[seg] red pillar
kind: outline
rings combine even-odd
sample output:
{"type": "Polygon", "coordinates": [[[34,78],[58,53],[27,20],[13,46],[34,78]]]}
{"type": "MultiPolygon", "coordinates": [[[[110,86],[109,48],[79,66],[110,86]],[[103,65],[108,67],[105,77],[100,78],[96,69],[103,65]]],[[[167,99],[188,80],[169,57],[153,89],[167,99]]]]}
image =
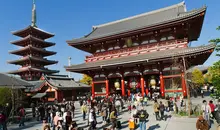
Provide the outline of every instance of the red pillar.
{"type": "Polygon", "coordinates": [[[186,97],[187,95],[187,90],[185,80],[184,73],[182,72],[181,76],[182,80],[182,84],[183,96],[186,97]]]}
{"type": "Polygon", "coordinates": [[[149,92],[148,88],[149,90],[148,86],[148,82],[146,81],[145,80],[146,84],[145,82],[146,89],[145,90],[147,96],[149,92]]]}
{"type": "Polygon", "coordinates": [[[106,84],[106,97],[108,97],[109,93],[109,82],[107,78],[105,82],[106,84]]]}
{"type": "Polygon", "coordinates": [[[144,79],[142,74],[141,76],[141,89],[142,95],[143,97],[145,93],[144,86],[144,79]]]}
{"type": "Polygon", "coordinates": [[[122,77],[121,80],[121,86],[122,96],[125,96],[125,90],[124,77],[122,77]]]}
{"type": "Polygon", "coordinates": [[[160,84],[161,96],[164,97],[165,96],[165,92],[163,91],[165,91],[164,82],[163,76],[161,72],[160,75],[160,84]]]}
{"type": "Polygon", "coordinates": [[[94,81],[92,81],[92,96],[93,100],[95,96],[95,90],[94,85],[94,81]]]}

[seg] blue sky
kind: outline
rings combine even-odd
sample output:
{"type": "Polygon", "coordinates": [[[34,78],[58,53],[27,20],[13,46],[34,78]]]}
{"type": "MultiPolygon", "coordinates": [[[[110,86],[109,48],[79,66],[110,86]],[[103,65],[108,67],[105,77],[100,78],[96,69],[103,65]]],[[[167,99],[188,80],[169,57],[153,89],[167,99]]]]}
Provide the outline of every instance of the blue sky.
{"type": "MultiPolygon", "coordinates": [[[[83,36],[87,34],[92,30],[92,26],[101,24],[124,18],[164,7],[181,2],[181,0],[36,0],[37,14],[37,24],[39,28],[55,34],[54,38],[48,40],[52,42],[56,42],[56,46],[48,48],[50,50],[56,51],[57,55],[47,58],[51,59],[58,60],[58,64],[50,66],[51,69],[57,69],[61,71],[60,74],[67,74],[63,66],[68,64],[68,57],[72,56],[72,64],[76,64],[84,62],[84,57],[89,54],[73,48],[67,45],[66,40],[83,36]]],[[[19,39],[18,37],[12,35],[11,31],[19,30],[24,28],[31,24],[31,18],[32,0],[0,0],[0,41],[1,45],[0,50],[0,72],[6,72],[10,70],[15,70],[20,67],[18,66],[7,64],[7,60],[13,60],[18,58],[17,56],[9,54],[8,51],[17,49],[19,48],[9,43],[11,41],[19,39]]],[[[192,46],[207,44],[210,39],[220,37],[220,33],[214,29],[220,24],[220,17],[219,10],[220,0],[186,0],[185,2],[188,10],[201,7],[205,5],[208,7],[200,37],[198,41],[192,42],[192,46]]],[[[211,65],[215,61],[219,60],[214,54],[206,61],[205,65],[211,65]]],[[[72,73],[72,76],[77,80],[82,76],[72,73]]]]}

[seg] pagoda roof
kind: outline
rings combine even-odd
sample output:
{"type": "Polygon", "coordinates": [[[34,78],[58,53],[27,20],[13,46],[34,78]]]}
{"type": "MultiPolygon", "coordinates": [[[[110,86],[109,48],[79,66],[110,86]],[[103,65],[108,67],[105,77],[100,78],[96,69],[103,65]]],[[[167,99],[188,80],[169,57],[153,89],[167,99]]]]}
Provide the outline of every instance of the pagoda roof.
{"type": "Polygon", "coordinates": [[[25,45],[26,47],[26,42],[28,41],[32,41],[36,43],[34,44],[38,43],[43,47],[45,47],[43,48],[53,46],[56,44],[54,43],[45,41],[41,39],[35,37],[31,35],[29,35],[27,36],[22,39],[10,42],[12,44],[24,47],[25,45]]]}
{"type": "Polygon", "coordinates": [[[22,48],[18,50],[10,51],[9,53],[18,55],[22,56],[27,55],[23,53],[29,51],[33,51],[40,52],[42,55],[47,56],[48,56],[56,54],[56,52],[52,51],[48,51],[44,49],[38,48],[31,45],[29,45],[27,46],[22,48]]]}
{"type": "Polygon", "coordinates": [[[186,7],[184,2],[181,2],[181,3],[167,7],[153,11],[134,16],[108,23],[96,26],[93,26],[93,31],[87,35],[81,38],[67,41],[68,44],[73,46],[75,45],[88,43],[88,41],[97,40],[101,40],[107,38],[113,38],[117,35],[128,35],[128,33],[134,33],[144,29],[146,30],[159,27],[166,26],[167,24],[176,22],[189,20],[189,18],[195,18],[192,16],[199,16],[197,15],[206,11],[206,7],[204,7],[190,11],[186,11],[186,7]]]}
{"type": "Polygon", "coordinates": [[[40,37],[44,39],[46,39],[50,38],[54,36],[54,34],[47,32],[39,28],[31,26],[29,26],[21,30],[15,31],[12,32],[12,34],[20,37],[24,37],[23,38],[29,35],[30,34],[32,34],[34,32],[38,34],[39,34],[40,37]]]}
{"type": "Polygon", "coordinates": [[[60,72],[57,70],[51,70],[44,68],[37,68],[29,66],[27,67],[23,67],[17,70],[8,72],[8,74],[17,74],[29,71],[36,72],[41,72],[47,74],[51,74],[60,72]]]}
{"type": "Polygon", "coordinates": [[[40,64],[49,65],[58,63],[58,61],[48,60],[46,58],[42,58],[31,56],[25,56],[27,57],[22,57],[21,59],[10,61],[7,62],[11,64],[16,64],[21,65],[25,62],[23,61],[29,61],[38,62],[40,64]]]}
{"type": "MultiPolygon", "coordinates": [[[[65,69],[68,71],[77,72],[88,71],[92,69],[98,69],[105,68],[113,66],[118,66],[128,64],[133,64],[147,62],[152,62],[158,60],[172,59],[174,57],[188,56],[195,55],[199,55],[203,53],[204,52],[212,50],[215,48],[216,44],[208,44],[210,45],[196,47],[180,48],[178,48],[170,50],[166,50],[157,52],[153,52],[142,54],[131,56],[122,57],[111,59],[104,60],[98,61],[88,62],[76,65],[69,66],[65,66],[65,69]]],[[[203,62],[205,61],[200,59],[201,64],[205,63],[203,62]]]]}

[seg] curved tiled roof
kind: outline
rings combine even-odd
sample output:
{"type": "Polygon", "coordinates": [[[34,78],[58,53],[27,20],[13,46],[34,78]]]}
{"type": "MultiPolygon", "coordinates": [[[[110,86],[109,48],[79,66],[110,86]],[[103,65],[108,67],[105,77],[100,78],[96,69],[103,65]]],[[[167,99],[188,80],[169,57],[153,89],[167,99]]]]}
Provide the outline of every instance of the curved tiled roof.
{"type": "Polygon", "coordinates": [[[42,38],[46,39],[49,38],[53,37],[55,35],[51,33],[50,33],[36,27],[30,26],[27,27],[21,30],[11,32],[13,33],[11,34],[22,37],[26,37],[28,35],[26,34],[30,34],[34,31],[38,33],[38,34],[42,36],[42,38]],[[25,33],[25,32],[29,32],[29,33],[25,33]]]}
{"type": "Polygon", "coordinates": [[[23,57],[20,59],[16,60],[8,61],[8,63],[13,64],[21,64],[22,65],[24,61],[30,61],[28,60],[32,61],[35,61],[42,64],[47,65],[55,64],[59,62],[58,61],[48,60],[44,58],[40,58],[32,56],[25,56],[27,57],[23,57]]]}
{"type": "Polygon", "coordinates": [[[56,52],[52,51],[48,51],[45,49],[38,48],[31,45],[29,45],[27,46],[22,48],[18,50],[11,51],[8,53],[19,55],[24,56],[24,53],[22,52],[32,51],[32,50],[36,52],[41,52],[39,53],[45,56],[48,56],[56,54],[56,52]]]}
{"type": "Polygon", "coordinates": [[[60,71],[56,70],[51,70],[44,68],[37,68],[29,66],[28,67],[24,67],[17,70],[8,72],[8,74],[16,74],[29,71],[33,71],[42,72],[48,74],[58,73],[60,71]]]}
{"type": "Polygon", "coordinates": [[[105,37],[112,36],[118,34],[125,33],[131,31],[133,31],[153,26],[162,25],[169,22],[185,19],[185,18],[190,17],[199,13],[206,11],[206,7],[204,7],[187,12],[186,10],[185,3],[184,2],[164,8],[157,10],[138,15],[120,20],[101,25],[95,26],[93,27],[93,31],[88,35],[84,37],[78,39],[74,39],[66,42],[72,45],[79,43],[77,42],[82,42],[100,38],[105,37]]]}
{"type": "Polygon", "coordinates": [[[176,57],[191,55],[198,55],[204,52],[204,51],[208,51],[215,48],[216,45],[214,44],[210,44],[206,46],[193,47],[185,48],[180,48],[168,50],[161,51],[157,52],[153,52],[142,54],[137,55],[133,56],[129,56],[116,58],[105,60],[98,61],[94,62],[89,62],[81,64],[69,66],[65,66],[66,70],[69,71],[77,72],[83,70],[99,69],[102,68],[116,65],[131,64],[141,62],[149,62],[158,59],[162,59],[176,57]]]}
{"type": "Polygon", "coordinates": [[[25,43],[28,41],[34,41],[36,45],[38,43],[43,47],[48,47],[56,45],[54,44],[56,43],[48,42],[43,40],[30,35],[26,36],[26,37],[19,40],[9,42],[12,44],[19,45],[17,46],[22,46],[22,47],[27,45],[25,43]]]}

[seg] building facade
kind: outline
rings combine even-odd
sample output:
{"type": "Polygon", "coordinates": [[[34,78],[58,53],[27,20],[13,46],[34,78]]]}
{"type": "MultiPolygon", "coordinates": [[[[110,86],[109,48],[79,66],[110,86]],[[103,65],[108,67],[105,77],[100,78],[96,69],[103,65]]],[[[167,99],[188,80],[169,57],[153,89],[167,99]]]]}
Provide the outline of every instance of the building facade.
{"type": "Polygon", "coordinates": [[[167,95],[173,96],[174,94],[187,96],[186,78],[186,74],[185,72],[189,67],[202,64],[206,61],[215,48],[215,44],[211,44],[203,46],[194,47],[190,47],[189,43],[198,39],[201,31],[206,11],[206,7],[199,8],[188,12],[184,2],[178,4],[142,14],[93,27],[93,31],[84,37],[67,41],[69,45],[75,48],[91,53],[91,55],[86,57],[85,63],[65,67],[67,71],[87,74],[93,78],[92,89],[93,97],[100,95],[105,95],[107,96],[114,93],[119,93],[123,96],[129,95],[132,93],[140,92],[144,95],[152,94],[156,93],[163,97],[167,95]]]}
{"type": "Polygon", "coordinates": [[[72,78],[70,78],[66,75],[45,75],[41,77],[39,81],[30,81],[29,83],[33,84],[33,86],[31,89],[30,87],[26,89],[26,91],[27,95],[32,96],[33,96],[32,98],[40,99],[44,99],[44,101],[48,102],[52,102],[56,100],[59,102],[62,102],[63,100],[64,99],[68,101],[72,101],[77,99],[77,97],[83,96],[87,96],[89,93],[91,89],[91,86],[81,83],[74,81],[74,79],[72,78]]]}
{"type": "Polygon", "coordinates": [[[18,31],[12,32],[12,34],[18,36],[22,38],[21,40],[13,41],[10,43],[20,47],[22,48],[10,52],[8,53],[20,56],[22,57],[18,60],[8,61],[9,65],[10,64],[20,65],[22,67],[17,70],[9,72],[9,74],[13,74],[20,75],[22,79],[27,80],[39,80],[42,75],[45,74],[51,74],[59,72],[60,71],[47,69],[45,66],[55,64],[59,62],[57,61],[49,60],[44,57],[49,56],[51,56],[56,54],[56,52],[46,50],[47,47],[50,47],[55,45],[55,43],[45,41],[45,40],[54,36],[54,34],[49,33],[40,29],[36,26],[36,12],[35,3],[33,3],[32,18],[32,25],[18,31]]]}

